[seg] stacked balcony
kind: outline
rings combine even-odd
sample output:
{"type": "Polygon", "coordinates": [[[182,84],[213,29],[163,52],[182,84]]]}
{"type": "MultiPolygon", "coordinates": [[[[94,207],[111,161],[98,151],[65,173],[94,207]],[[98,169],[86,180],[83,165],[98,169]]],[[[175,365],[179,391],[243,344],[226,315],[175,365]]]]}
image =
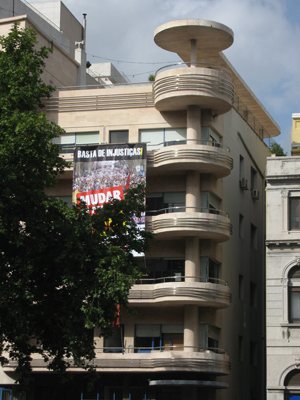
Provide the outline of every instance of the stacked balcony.
{"type": "Polygon", "coordinates": [[[196,105],[204,109],[212,109],[219,115],[223,114],[230,110],[234,99],[234,89],[230,72],[228,70],[212,64],[198,63],[193,64],[182,68],[182,64],[171,65],[157,72],[155,82],[153,86],[153,94],[155,107],[160,111],[173,111],[185,109],[190,105],[196,105]]]}

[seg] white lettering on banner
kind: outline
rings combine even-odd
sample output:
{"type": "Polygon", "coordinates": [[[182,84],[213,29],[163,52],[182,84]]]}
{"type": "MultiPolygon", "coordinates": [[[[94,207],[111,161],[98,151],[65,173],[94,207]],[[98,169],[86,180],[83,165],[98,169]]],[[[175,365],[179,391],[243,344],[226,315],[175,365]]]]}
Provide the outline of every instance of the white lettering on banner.
{"type": "Polygon", "coordinates": [[[78,158],[97,158],[97,152],[96,150],[84,151],[78,150],[77,155],[78,158]]]}
{"type": "Polygon", "coordinates": [[[113,198],[116,199],[121,200],[120,194],[121,194],[119,190],[114,190],[113,193],[113,198]]]}
{"type": "Polygon", "coordinates": [[[85,202],[87,206],[94,205],[98,205],[96,204],[102,205],[107,202],[109,202],[112,198],[114,199],[121,200],[121,192],[118,190],[114,190],[111,192],[112,191],[108,191],[105,193],[101,193],[91,194],[84,196],[80,196],[80,199],[85,202]]]}
{"type": "Polygon", "coordinates": [[[109,157],[118,157],[129,156],[131,157],[136,155],[140,155],[142,154],[142,150],[141,148],[137,148],[133,147],[135,148],[128,148],[110,149],[106,149],[106,156],[109,157]]]}
{"type": "Polygon", "coordinates": [[[92,205],[96,205],[98,203],[97,194],[90,194],[90,198],[91,202],[92,205]]]}
{"type": "Polygon", "coordinates": [[[90,199],[89,195],[85,196],[80,196],[80,199],[85,202],[87,206],[90,206],[90,199]]]}
{"type": "Polygon", "coordinates": [[[105,157],[105,150],[103,149],[98,149],[98,157],[105,157]]]}

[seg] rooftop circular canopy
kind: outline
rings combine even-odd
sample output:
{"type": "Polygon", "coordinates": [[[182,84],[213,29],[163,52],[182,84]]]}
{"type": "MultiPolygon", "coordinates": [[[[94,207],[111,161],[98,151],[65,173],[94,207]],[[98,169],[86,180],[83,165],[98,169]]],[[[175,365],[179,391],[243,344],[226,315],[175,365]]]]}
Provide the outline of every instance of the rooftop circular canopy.
{"type": "Polygon", "coordinates": [[[177,53],[181,53],[188,45],[189,47],[192,40],[196,41],[196,50],[198,54],[209,51],[210,52],[219,52],[230,47],[233,42],[233,31],[225,25],[213,21],[194,19],[185,19],[168,22],[162,25],[157,28],[154,33],[154,40],[157,45],[166,50],[177,53]]]}

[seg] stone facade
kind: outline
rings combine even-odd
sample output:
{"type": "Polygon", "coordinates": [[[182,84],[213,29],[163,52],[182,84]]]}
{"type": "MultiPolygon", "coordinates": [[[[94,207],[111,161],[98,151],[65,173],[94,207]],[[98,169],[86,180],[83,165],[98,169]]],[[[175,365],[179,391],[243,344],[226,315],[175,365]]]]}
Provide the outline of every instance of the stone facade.
{"type": "Polygon", "coordinates": [[[266,237],[267,255],[267,342],[267,400],[300,399],[300,384],[299,380],[300,354],[299,346],[300,332],[300,315],[298,305],[298,286],[300,282],[297,272],[300,268],[300,232],[299,221],[300,175],[300,157],[272,157],[267,160],[267,233],[266,237]]]}

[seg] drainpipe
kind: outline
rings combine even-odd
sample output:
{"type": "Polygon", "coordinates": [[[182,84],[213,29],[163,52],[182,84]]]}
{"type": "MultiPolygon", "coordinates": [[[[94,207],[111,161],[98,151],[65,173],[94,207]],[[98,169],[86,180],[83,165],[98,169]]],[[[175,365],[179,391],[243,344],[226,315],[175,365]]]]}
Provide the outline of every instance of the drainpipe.
{"type": "Polygon", "coordinates": [[[86,45],[86,15],[88,14],[83,14],[83,17],[81,42],[75,42],[75,61],[77,61],[79,65],[77,71],[77,81],[76,85],[78,86],[82,86],[86,85],[86,55],[85,51],[86,45]]]}

